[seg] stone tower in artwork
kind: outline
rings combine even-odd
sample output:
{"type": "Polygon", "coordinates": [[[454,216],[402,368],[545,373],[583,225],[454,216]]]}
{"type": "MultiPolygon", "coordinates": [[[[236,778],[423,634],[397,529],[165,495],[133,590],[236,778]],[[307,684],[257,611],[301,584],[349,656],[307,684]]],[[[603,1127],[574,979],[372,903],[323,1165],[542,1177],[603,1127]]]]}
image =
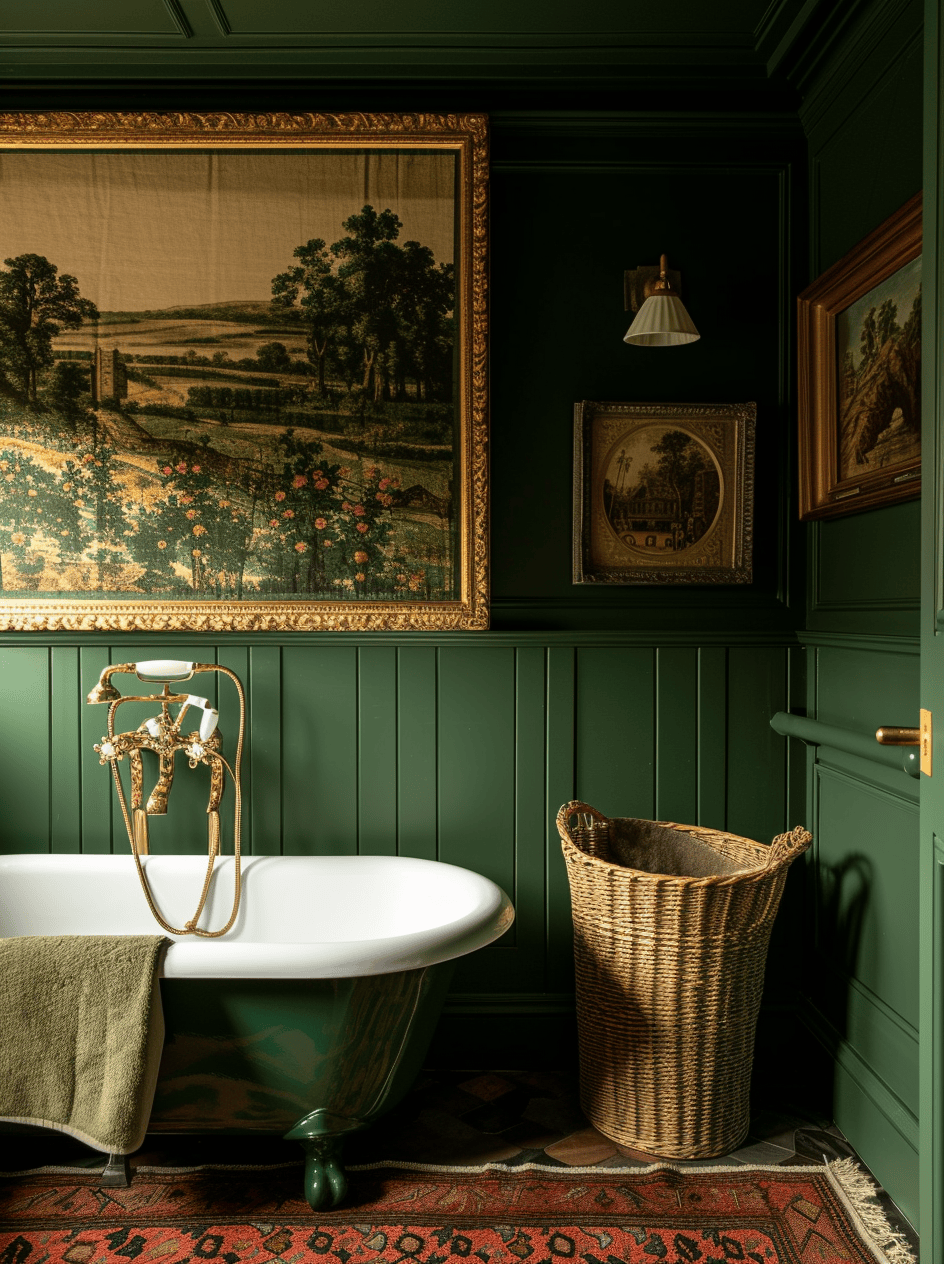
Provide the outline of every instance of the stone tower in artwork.
{"type": "Polygon", "coordinates": [[[118,348],[106,350],[101,347],[96,347],[92,369],[91,382],[93,403],[97,405],[107,398],[115,398],[119,399],[127,397],[127,377],[124,363],[120,360],[118,348]]]}

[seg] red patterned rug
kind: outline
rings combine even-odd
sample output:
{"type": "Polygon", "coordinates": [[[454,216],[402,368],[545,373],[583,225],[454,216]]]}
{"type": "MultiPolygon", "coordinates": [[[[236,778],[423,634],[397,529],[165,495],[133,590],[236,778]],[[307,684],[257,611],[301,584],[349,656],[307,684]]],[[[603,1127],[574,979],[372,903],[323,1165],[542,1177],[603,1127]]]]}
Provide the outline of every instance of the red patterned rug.
{"type": "Polygon", "coordinates": [[[847,1159],[827,1169],[798,1167],[609,1170],[535,1167],[468,1169],[418,1167],[349,1169],[351,1185],[344,1209],[314,1214],[300,1196],[300,1170],[201,1169],[190,1172],[140,1169],[127,1189],[101,1189],[94,1178],[41,1170],[0,1181],[0,1264],[124,1264],[131,1260],[174,1264],[217,1259],[222,1264],[336,1264],[461,1264],[549,1264],[569,1260],[591,1264],[847,1264],[905,1264],[914,1258],[904,1241],[891,1232],[866,1176],[847,1159]]]}

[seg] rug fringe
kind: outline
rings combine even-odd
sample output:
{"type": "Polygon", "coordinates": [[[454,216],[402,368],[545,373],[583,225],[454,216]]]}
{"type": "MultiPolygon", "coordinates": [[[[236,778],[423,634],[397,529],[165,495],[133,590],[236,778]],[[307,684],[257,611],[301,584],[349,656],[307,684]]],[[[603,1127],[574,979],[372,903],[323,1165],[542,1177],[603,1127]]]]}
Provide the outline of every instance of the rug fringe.
{"type": "Polygon", "coordinates": [[[851,1158],[846,1157],[829,1164],[826,1169],[827,1174],[849,1209],[859,1222],[862,1232],[871,1240],[869,1244],[876,1254],[876,1258],[884,1264],[918,1264],[917,1257],[903,1234],[893,1229],[879,1200],[874,1180],[851,1158]]]}

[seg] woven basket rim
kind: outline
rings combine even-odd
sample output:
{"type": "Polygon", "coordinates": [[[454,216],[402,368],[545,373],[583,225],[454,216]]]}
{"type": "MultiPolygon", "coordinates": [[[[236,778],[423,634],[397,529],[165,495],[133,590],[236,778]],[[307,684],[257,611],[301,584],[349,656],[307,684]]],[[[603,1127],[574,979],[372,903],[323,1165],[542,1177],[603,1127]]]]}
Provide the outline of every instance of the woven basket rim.
{"type": "Polygon", "coordinates": [[[564,858],[603,871],[611,871],[627,877],[643,879],[648,883],[656,883],[684,887],[710,887],[741,882],[770,873],[771,869],[764,866],[753,867],[728,875],[709,875],[705,877],[696,877],[656,873],[645,870],[638,870],[626,865],[611,862],[589,855],[569,839],[562,838],[562,845],[566,852],[572,853],[564,858]]]}
{"type": "MultiPolygon", "coordinates": [[[[771,854],[772,846],[723,830],[712,830],[707,827],[691,826],[669,821],[653,821],[654,824],[691,834],[710,846],[711,840],[706,834],[725,837],[746,844],[757,852],[758,864],[731,874],[697,877],[656,873],[605,860],[587,853],[574,842],[569,831],[565,834],[559,830],[566,862],[577,862],[634,879],[639,878],[647,882],[687,888],[726,886],[772,876],[784,863],[789,863],[796,857],[789,853],[775,861],[771,854]]],[[[648,818],[608,818],[607,823],[648,818]]]]}

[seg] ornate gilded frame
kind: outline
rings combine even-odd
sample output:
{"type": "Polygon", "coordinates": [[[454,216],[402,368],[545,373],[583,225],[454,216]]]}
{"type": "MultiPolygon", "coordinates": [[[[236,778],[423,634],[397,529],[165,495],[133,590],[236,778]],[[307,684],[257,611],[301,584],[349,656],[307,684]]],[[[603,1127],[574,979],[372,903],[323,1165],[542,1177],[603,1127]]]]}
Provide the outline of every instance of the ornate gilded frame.
{"type": "Polygon", "coordinates": [[[908,263],[920,256],[922,248],[922,198],[920,192],[822,275],[798,297],[799,519],[811,520],[854,513],[920,496],[920,456],[847,479],[839,478],[839,435],[836,326],[840,314],[908,263]]]}
{"type": "Polygon", "coordinates": [[[134,149],[232,149],[407,150],[454,152],[459,160],[456,187],[458,324],[457,357],[459,453],[456,463],[455,496],[459,526],[458,558],[459,596],[457,600],[176,600],[124,598],[108,592],[99,597],[0,598],[0,630],[308,631],[313,630],[422,630],[483,629],[488,627],[487,360],[488,129],[485,115],[467,114],[112,113],[57,112],[0,114],[0,149],[99,150],[134,149]]]}
{"type": "Polygon", "coordinates": [[[573,583],[578,584],[661,585],[748,584],[752,579],[755,404],[649,404],[584,401],[575,405],[574,438],[573,583]],[[696,518],[697,508],[686,504],[677,486],[678,505],[669,504],[664,485],[628,492],[639,477],[639,460],[656,461],[644,455],[652,439],[668,429],[687,436],[691,451],[704,454],[705,467],[716,469],[718,505],[706,522],[696,518]],[[613,482],[606,482],[619,448],[620,465],[629,452],[625,484],[617,477],[614,513],[613,482]],[[687,518],[692,534],[685,536],[687,518]],[[611,495],[609,512],[606,507],[606,495],[611,495]],[[625,492],[622,511],[618,498],[625,492]]]}

